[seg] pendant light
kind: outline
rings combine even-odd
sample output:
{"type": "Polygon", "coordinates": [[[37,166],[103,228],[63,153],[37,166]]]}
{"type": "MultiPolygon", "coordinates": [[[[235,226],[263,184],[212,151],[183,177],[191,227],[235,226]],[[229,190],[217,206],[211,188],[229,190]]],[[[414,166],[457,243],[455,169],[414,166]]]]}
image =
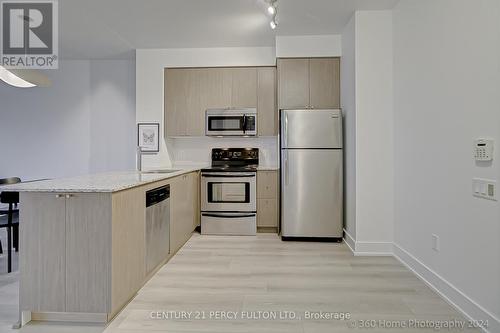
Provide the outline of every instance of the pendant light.
{"type": "Polygon", "coordinates": [[[10,85],[21,88],[42,87],[47,87],[51,85],[51,81],[48,77],[37,70],[31,69],[7,69],[1,66],[0,67],[0,79],[10,85]]]}

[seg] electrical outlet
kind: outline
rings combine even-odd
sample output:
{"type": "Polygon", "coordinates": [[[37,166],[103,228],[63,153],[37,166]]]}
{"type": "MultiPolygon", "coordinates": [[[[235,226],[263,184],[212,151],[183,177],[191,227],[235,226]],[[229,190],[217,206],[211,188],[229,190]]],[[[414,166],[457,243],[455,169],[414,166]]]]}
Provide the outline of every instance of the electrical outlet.
{"type": "Polygon", "coordinates": [[[432,249],[438,252],[440,251],[440,247],[439,236],[435,235],[437,234],[432,234],[432,249]]]}
{"type": "Polygon", "coordinates": [[[474,196],[487,199],[493,200],[497,201],[497,196],[496,181],[484,179],[477,178],[473,178],[473,186],[472,190],[474,196]]]}

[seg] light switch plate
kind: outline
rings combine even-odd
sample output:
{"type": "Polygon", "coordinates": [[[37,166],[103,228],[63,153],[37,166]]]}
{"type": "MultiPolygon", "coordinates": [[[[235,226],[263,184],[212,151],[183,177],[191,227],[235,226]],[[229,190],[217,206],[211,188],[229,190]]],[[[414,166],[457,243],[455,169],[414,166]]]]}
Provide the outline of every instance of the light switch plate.
{"type": "Polygon", "coordinates": [[[474,178],[473,181],[472,187],[472,191],[474,196],[491,200],[493,200],[497,201],[497,190],[496,181],[492,180],[482,179],[478,178],[474,178]]]}

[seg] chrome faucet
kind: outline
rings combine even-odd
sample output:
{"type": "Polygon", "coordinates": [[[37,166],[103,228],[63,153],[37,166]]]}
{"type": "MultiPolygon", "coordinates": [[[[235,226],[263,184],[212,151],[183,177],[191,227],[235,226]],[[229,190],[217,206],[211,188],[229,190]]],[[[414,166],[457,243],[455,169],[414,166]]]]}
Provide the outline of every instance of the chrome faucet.
{"type": "Polygon", "coordinates": [[[139,146],[137,147],[136,156],[136,165],[137,171],[142,172],[142,158],[143,152],[141,147],[139,146]]]}

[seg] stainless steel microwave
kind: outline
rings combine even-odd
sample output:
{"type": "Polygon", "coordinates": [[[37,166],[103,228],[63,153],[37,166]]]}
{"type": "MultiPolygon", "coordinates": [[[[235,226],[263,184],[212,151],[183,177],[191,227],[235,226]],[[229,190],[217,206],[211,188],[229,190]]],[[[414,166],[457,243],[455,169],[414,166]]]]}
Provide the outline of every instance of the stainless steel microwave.
{"type": "Polygon", "coordinates": [[[257,136],[257,110],[254,108],[243,108],[241,109],[210,109],[206,110],[206,136],[257,136]]]}

